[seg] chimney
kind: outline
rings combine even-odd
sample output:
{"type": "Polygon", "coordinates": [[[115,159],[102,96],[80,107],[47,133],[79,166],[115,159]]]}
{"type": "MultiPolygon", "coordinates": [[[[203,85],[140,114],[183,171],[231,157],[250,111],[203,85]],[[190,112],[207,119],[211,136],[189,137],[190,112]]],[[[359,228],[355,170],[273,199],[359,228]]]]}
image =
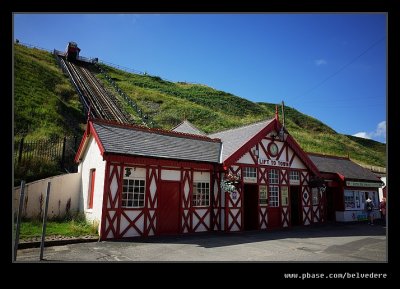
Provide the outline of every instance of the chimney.
{"type": "Polygon", "coordinates": [[[275,118],[278,122],[279,120],[278,109],[278,105],[276,105],[275,116],[275,118]]]}

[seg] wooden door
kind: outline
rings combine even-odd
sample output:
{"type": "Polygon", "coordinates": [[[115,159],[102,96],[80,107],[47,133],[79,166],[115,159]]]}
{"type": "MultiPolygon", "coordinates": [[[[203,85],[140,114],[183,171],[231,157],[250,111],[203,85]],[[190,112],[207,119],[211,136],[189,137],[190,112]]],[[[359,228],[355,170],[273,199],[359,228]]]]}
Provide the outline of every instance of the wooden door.
{"type": "Polygon", "coordinates": [[[179,217],[180,207],[179,208],[180,200],[180,182],[161,182],[160,187],[159,197],[158,204],[158,234],[175,234],[179,233],[180,221],[179,217]]]}

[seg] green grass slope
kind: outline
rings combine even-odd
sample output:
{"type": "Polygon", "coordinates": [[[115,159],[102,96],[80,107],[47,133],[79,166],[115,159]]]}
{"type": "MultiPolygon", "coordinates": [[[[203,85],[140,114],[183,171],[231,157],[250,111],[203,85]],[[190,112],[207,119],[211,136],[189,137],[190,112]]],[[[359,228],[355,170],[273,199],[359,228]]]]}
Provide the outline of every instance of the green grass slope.
{"type": "MultiPolygon", "coordinates": [[[[154,121],[157,127],[170,129],[186,118],[200,129],[207,133],[240,126],[273,117],[275,113],[275,105],[268,103],[255,103],[240,97],[202,85],[182,82],[177,83],[166,81],[157,76],[133,74],[101,64],[119,87],[131,98],[136,102],[140,109],[154,121]]],[[[30,49],[16,45],[15,52],[15,124],[19,131],[27,130],[29,136],[48,136],[53,134],[79,132],[84,121],[77,96],[68,80],[62,73],[51,54],[40,50],[30,49]],[[35,113],[31,113],[33,106],[35,113]]],[[[359,163],[380,166],[385,166],[386,154],[386,145],[381,143],[340,134],[316,119],[306,115],[290,107],[285,107],[286,127],[305,151],[345,156],[349,154],[351,159],[359,163]]],[[[139,124],[141,120],[129,106],[122,105],[139,124]]],[[[98,73],[97,76],[108,89],[113,90],[102,74],[98,73]]]]}
{"type": "Polygon", "coordinates": [[[85,121],[82,111],[81,103],[75,90],[59,68],[52,54],[41,50],[28,48],[22,45],[14,44],[14,132],[16,137],[25,137],[28,139],[40,139],[52,137],[58,137],[66,135],[82,135],[83,131],[83,125],[85,121]]]}

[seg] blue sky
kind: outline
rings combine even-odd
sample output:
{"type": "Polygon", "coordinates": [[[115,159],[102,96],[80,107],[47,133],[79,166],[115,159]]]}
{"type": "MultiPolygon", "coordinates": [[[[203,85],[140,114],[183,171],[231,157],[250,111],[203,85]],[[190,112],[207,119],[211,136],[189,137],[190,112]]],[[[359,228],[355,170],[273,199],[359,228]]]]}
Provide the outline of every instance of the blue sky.
{"type": "Polygon", "coordinates": [[[387,37],[386,14],[349,13],[333,14],[273,14],[14,14],[14,38],[22,42],[49,49],[64,50],[68,41],[75,41],[81,49],[80,56],[97,57],[101,60],[158,76],[168,80],[201,83],[256,102],[280,103],[283,99],[285,104],[320,120],[338,132],[386,142],[386,73],[387,37]]]}

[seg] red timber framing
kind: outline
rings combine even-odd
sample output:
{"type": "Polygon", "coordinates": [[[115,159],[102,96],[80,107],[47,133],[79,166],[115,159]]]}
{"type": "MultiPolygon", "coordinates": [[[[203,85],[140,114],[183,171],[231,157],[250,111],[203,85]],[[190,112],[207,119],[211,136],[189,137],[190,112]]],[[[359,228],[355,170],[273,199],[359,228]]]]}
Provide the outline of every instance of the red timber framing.
{"type": "MultiPolygon", "coordinates": [[[[276,156],[271,156],[268,150],[268,146],[263,140],[271,142],[277,142],[278,140],[267,136],[273,130],[278,131],[281,127],[279,121],[275,120],[263,129],[242,147],[224,161],[223,165],[227,168],[227,173],[231,173],[235,174],[239,173],[243,176],[244,167],[255,167],[257,170],[257,179],[255,184],[267,186],[267,190],[269,193],[269,172],[273,169],[278,171],[279,181],[279,208],[269,208],[269,206],[258,204],[259,222],[258,229],[269,229],[273,227],[269,224],[269,212],[276,211],[276,221],[280,227],[291,227],[290,214],[291,199],[290,194],[290,180],[289,175],[290,171],[298,171],[300,178],[300,194],[301,224],[308,225],[314,222],[322,222],[324,219],[324,206],[326,199],[322,193],[319,205],[313,208],[311,191],[308,183],[311,175],[319,175],[318,170],[306,154],[289,134],[284,142],[281,142],[280,148],[276,156]],[[271,166],[258,163],[258,157],[255,153],[255,151],[262,153],[266,160],[279,160],[288,163],[289,167],[283,166],[271,166]],[[307,169],[296,168],[292,168],[296,155],[307,169]],[[282,187],[286,187],[288,191],[287,202],[282,203],[282,187]],[[249,155],[246,162],[252,163],[241,163],[240,160],[245,154],[249,155]]],[[[220,192],[224,195],[225,207],[221,209],[224,213],[224,225],[221,229],[228,232],[231,231],[243,230],[243,195],[244,185],[242,181],[237,187],[237,197],[234,201],[230,193],[220,192]]]]}
{"type": "Polygon", "coordinates": [[[311,218],[312,212],[312,208],[311,204],[312,198],[310,189],[308,185],[309,177],[309,173],[306,171],[302,171],[300,174],[301,193],[302,207],[303,221],[303,225],[310,225],[312,222],[312,216],[311,218]]]}
{"type": "MultiPolygon", "coordinates": [[[[242,226],[243,222],[242,221],[242,200],[243,182],[241,185],[237,187],[237,194],[225,193],[225,219],[224,217],[225,222],[224,227],[226,232],[235,231],[239,231],[243,229],[242,226]]],[[[241,167],[237,166],[231,166],[228,173],[237,174],[241,174],[241,167]]]]}
{"type": "Polygon", "coordinates": [[[193,169],[181,169],[181,203],[182,201],[181,208],[181,233],[185,233],[192,232],[192,223],[191,204],[193,189],[193,169]]]}
{"type": "MultiPolygon", "coordinates": [[[[105,155],[106,167],[104,184],[103,205],[101,227],[101,239],[116,239],[129,237],[158,235],[157,228],[157,220],[158,216],[157,211],[159,190],[161,181],[161,173],[162,169],[179,171],[180,177],[181,199],[179,219],[179,233],[187,233],[208,230],[213,230],[214,223],[220,226],[220,220],[215,221],[214,214],[211,207],[214,201],[214,194],[213,177],[214,165],[203,163],[195,163],[139,157],[114,155],[105,155]],[[126,167],[132,167],[141,169],[145,169],[145,203],[143,208],[121,208],[122,201],[121,199],[124,175],[124,171],[126,167]],[[206,207],[193,207],[191,203],[193,190],[194,172],[210,172],[210,205],[206,207]]],[[[217,196],[221,193],[217,192],[217,196]]]]}
{"type": "Polygon", "coordinates": [[[221,179],[221,174],[217,168],[216,169],[215,167],[214,172],[212,179],[213,188],[211,198],[212,201],[211,206],[212,210],[211,221],[211,230],[217,231],[221,231],[222,230],[221,223],[221,210],[222,212],[221,206],[222,208],[221,199],[221,185],[220,187],[221,179]]]}

